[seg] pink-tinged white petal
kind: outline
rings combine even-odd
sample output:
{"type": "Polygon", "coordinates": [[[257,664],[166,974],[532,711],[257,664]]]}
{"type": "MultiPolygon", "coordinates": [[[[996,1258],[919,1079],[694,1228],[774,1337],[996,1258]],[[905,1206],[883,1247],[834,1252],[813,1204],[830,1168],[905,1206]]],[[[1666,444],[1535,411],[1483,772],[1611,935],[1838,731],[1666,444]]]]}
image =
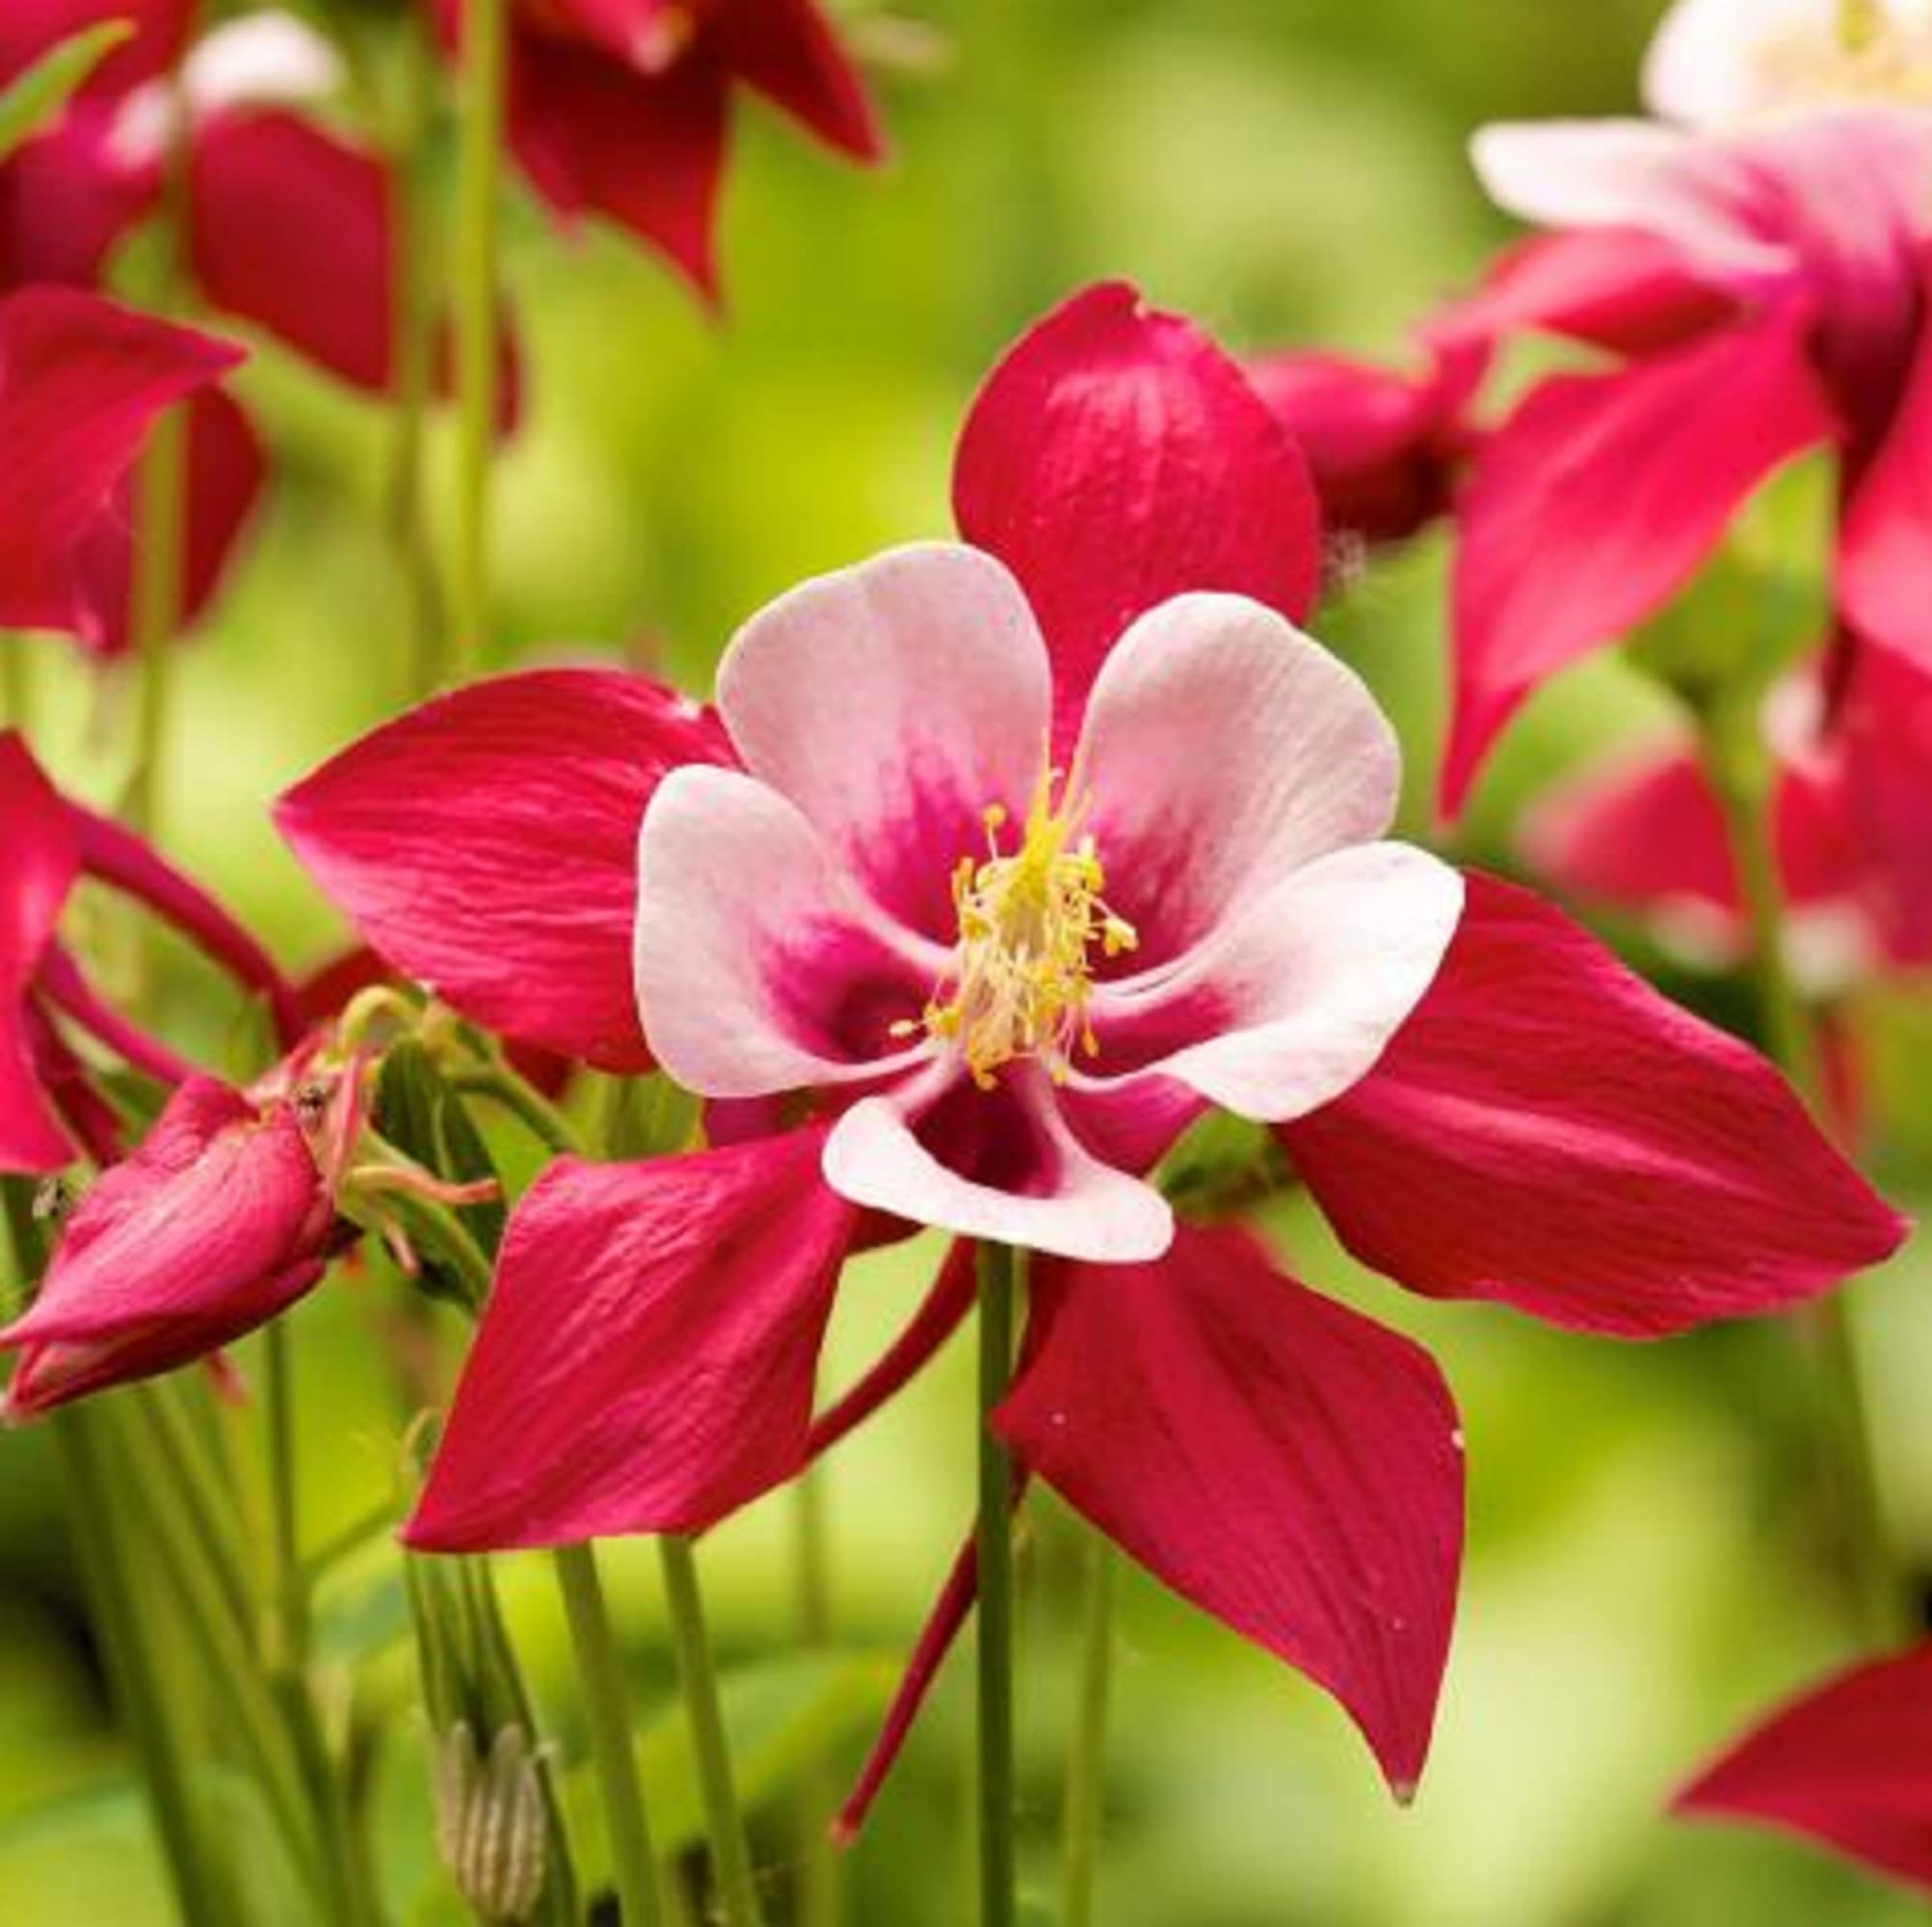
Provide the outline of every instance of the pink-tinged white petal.
{"type": "Polygon", "coordinates": [[[1359,1725],[1399,1798],[1407,1798],[1422,1771],[1450,1637],[1463,1532],[1463,1460],[1456,1410],[1440,1373],[1421,1348],[1283,1277],[1244,1231],[1184,1229],[1160,1262],[1114,1268],[1043,1265],[1035,1275],[1028,1361],[993,1422],[1024,1465],[1174,1590],[1324,1685],[1359,1725]]]}
{"type": "Polygon", "coordinates": [[[1835,422],[1806,358],[1805,313],[1782,307],[1647,359],[1606,373],[1561,375],[1540,384],[1504,426],[1484,440],[1459,501],[1460,543],[1454,577],[1455,707],[1440,789],[1444,813],[1458,811],[1492,741],[1520,704],[1539,684],[1651,616],[1678,591],[1717,544],[1740,505],[1775,468],[1834,435],[1835,422]]]}
{"type": "Polygon", "coordinates": [[[30,1416],[82,1391],[172,1368],[209,1351],[272,1315],[322,1275],[334,1219],[317,1164],[289,1104],[280,1101],[264,1109],[216,1080],[195,1077],[182,1085],[140,1148],[98,1179],[65,1230],[40,1293],[29,1310],[0,1333],[0,1345],[23,1349],[23,1362],[7,1396],[10,1415],[30,1416]]]}
{"type": "Polygon", "coordinates": [[[1643,66],[1642,88],[1645,103],[1655,116],[1690,127],[1731,127],[1782,104],[1775,82],[1775,52],[1781,46],[1789,53],[1827,53],[1838,44],[1841,9],[1838,0],[1675,0],[1652,40],[1643,66]]]}
{"type": "Polygon", "coordinates": [[[1751,167],[1734,151],[1680,130],[1642,120],[1598,119],[1493,124],[1477,131],[1471,145],[1471,159],[1485,190],[1501,208],[1533,224],[1554,227],[1605,227],[1642,230],[1672,244],[1696,267],[1751,287],[1776,284],[1794,270],[1793,249],[1776,230],[1777,201],[1751,167]]]}
{"type": "Polygon", "coordinates": [[[35,287],[0,301],[0,444],[8,453],[0,471],[0,626],[86,630],[97,622],[82,592],[81,552],[156,417],[170,405],[213,383],[242,359],[239,349],[70,290],[35,287]]]}
{"type": "MultiPolygon", "coordinates": [[[[198,40],[181,66],[178,83],[191,121],[198,123],[224,111],[273,104],[298,104],[322,98],[339,89],[347,76],[333,46],[294,14],[265,10],[221,23],[198,40]]],[[[173,107],[174,83],[157,80],[131,92],[119,108],[113,137],[116,152],[127,165],[138,166],[158,161],[166,147],[173,107]]]]}
{"type": "Polygon", "coordinates": [[[676,1082],[708,1097],[739,1098],[876,1076],[929,1054],[929,1044],[909,1048],[899,1024],[914,1027],[950,953],[902,932],[863,897],[796,805],[761,781],[736,771],[693,767],[669,774],[650,800],[639,840],[634,974],[639,1006],[651,1053],[676,1082]]]}
{"type": "Polygon", "coordinates": [[[1020,818],[1045,767],[1051,694],[1046,655],[1024,594],[999,562],[969,547],[930,542],[891,550],[865,563],[808,581],[761,610],[735,635],[717,672],[718,708],[747,771],[796,804],[833,853],[881,904],[914,930],[950,944],[958,927],[949,884],[959,858],[986,851],[985,809],[995,803],[1020,818]]]}
{"type": "Polygon", "coordinates": [[[311,876],[391,964],[476,1020],[515,1039],[622,1072],[649,1066],[631,984],[638,834],[651,792],[667,772],[685,763],[728,761],[729,751],[714,718],[687,700],[640,676],[610,670],[544,670],[493,678],[443,696],[361,739],[285,796],[276,811],[278,828],[311,876]]]}
{"type": "Polygon", "coordinates": [[[1051,1085],[1034,1065],[1011,1065],[994,1092],[980,1091],[948,1062],[892,1094],[865,1097],[840,1117],[825,1146],[824,1174],[831,1187],[857,1203],[953,1233],[1102,1263],[1141,1262],[1164,1253],[1175,1235],[1172,1209],[1153,1188],[1097,1159],[1077,1140],[1057,1108],[1051,1085]]]}
{"type": "Polygon", "coordinates": [[[1091,832],[1106,872],[1108,900],[1136,929],[1135,969],[1152,969],[1199,942],[1245,904],[1304,863],[1384,833],[1393,815],[1400,780],[1400,751],[1386,717],[1355,673],[1273,610],[1239,595],[1194,594],[1174,598],[1135,620],[1101,667],[1091,693],[1072,779],[1075,796],[1091,799],[1082,828],[1091,832]]]}
{"type": "Polygon", "coordinates": [[[1302,867],[1245,906],[1170,970],[1101,990],[1092,1007],[1100,1052],[1075,1082],[1101,1092],[1122,1075],[1131,1089],[1148,1080],[1178,1082],[1242,1117],[1269,1122],[1298,1118],[1331,1101],[1368,1073],[1433,983],[1462,915],[1465,886],[1458,873],[1419,848],[1374,842],[1338,850],[1302,867]]]}
{"type": "Polygon", "coordinates": [[[820,1129],[724,1149],[624,1165],[558,1160],[531,1188],[512,1217],[493,1287],[419,1505],[404,1535],[419,1549],[464,1550],[566,1544],[613,1533],[699,1531],[799,1471],[806,1463],[818,1353],[856,1213],[819,1180],[820,1129]]]}
{"type": "Polygon", "coordinates": [[[1674,1799],[1673,1811],[1689,1817],[1744,1820],[1813,1840],[1913,1887],[1932,1892],[1932,1644],[1920,1644],[1908,1651],[1851,1667],[1789,1703],[1708,1768],[1674,1799]]]}
{"type": "MultiPolygon", "coordinates": [[[[41,1087],[27,1007],[29,988],[52,943],[61,913],[80,872],[80,854],[66,809],[18,735],[11,730],[0,734],[0,840],[7,857],[0,868],[0,1171],[36,1174],[56,1170],[72,1160],[72,1147],[41,1087]]],[[[0,647],[21,647],[17,640],[0,647]]]]}
{"type": "Polygon", "coordinates": [[[952,488],[961,535],[1003,560],[1022,584],[1053,653],[1058,737],[1072,741],[1084,697],[1109,648],[1136,616],[1188,590],[1217,590],[1251,595],[1298,620],[1307,614],[1318,588],[1321,553],[1318,505],[1305,463],[1286,431],[1232,360],[1190,322],[1144,307],[1132,286],[1106,282],[1076,295],[1025,334],[983,383],[959,441],[952,488]]]}
{"type": "Polygon", "coordinates": [[[1337,1101],[1282,1129],[1283,1145],[1344,1244],[1363,1263],[1429,1296],[1495,1298],[1562,1326],[1628,1336],[1654,1336],[1717,1319],[1783,1309],[1881,1261],[1899,1245],[1907,1226],[1827,1143],[1785,1081],[1760,1055],[1661,997],[1574,924],[1522,890],[1471,875],[1465,916],[1434,988],[1373,1071],[1337,1101]]]}

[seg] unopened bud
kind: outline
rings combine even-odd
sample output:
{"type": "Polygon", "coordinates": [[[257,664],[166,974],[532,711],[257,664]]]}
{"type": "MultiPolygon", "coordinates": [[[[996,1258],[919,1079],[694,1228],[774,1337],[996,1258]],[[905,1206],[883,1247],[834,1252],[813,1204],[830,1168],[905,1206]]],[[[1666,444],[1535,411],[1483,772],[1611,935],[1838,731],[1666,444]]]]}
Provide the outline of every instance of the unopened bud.
{"type": "Polygon", "coordinates": [[[467,1721],[459,1721],[439,1743],[434,1764],[437,1849],[464,1900],[491,1921],[517,1922],[530,1917],[544,1885],[546,1847],[545,1809],[536,1757],[521,1728],[513,1724],[498,1729],[487,1757],[480,1757],[474,1734],[467,1721]]]}

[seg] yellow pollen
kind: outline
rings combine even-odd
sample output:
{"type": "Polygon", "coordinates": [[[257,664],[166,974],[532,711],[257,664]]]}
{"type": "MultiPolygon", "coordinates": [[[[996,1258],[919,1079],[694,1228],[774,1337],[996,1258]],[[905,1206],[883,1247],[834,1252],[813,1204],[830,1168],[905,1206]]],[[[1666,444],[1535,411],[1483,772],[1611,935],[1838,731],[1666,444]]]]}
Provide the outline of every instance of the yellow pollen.
{"type": "Polygon", "coordinates": [[[953,870],[952,890],[959,933],[954,962],[918,1021],[902,1020],[890,1027],[895,1038],[923,1032],[957,1048],[979,1088],[993,1089],[998,1069],[1017,1058],[1036,1057],[1055,1081],[1065,1081],[1076,1054],[1095,1057],[1100,1048],[1089,1016],[1094,951],[1112,959],[1137,948],[1137,933],[1103,901],[1105,880],[1093,836],[1078,832],[1084,805],[1064,791],[1054,800],[1060,772],[1048,771],[1035,789],[1016,850],[1002,850],[1000,833],[1010,822],[1008,809],[996,802],[982,811],[988,839],[985,858],[963,857],[953,870]]]}

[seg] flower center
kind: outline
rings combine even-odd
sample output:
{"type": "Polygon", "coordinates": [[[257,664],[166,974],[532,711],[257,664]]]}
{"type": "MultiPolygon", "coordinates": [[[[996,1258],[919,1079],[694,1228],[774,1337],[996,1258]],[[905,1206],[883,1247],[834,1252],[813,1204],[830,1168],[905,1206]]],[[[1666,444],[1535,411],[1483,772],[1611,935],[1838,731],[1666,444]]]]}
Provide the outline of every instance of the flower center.
{"type": "Polygon", "coordinates": [[[1821,34],[1816,27],[1793,29],[1767,39],[1758,49],[1757,64],[1761,77],[1788,103],[1913,101],[1932,103],[1932,32],[1899,20],[1882,0],[1839,0],[1835,29],[1821,34]]]}
{"type": "Polygon", "coordinates": [[[923,1031],[957,1047],[980,1089],[993,1089],[999,1068],[1019,1057],[1039,1058],[1056,1083],[1066,1079],[1076,1052],[1093,1057],[1099,1048],[1088,1013],[1095,951],[1109,959],[1137,948],[1137,933],[1103,901],[1104,876],[1093,836],[1078,830],[1084,805],[1066,791],[1053,798],[1059,771],[1048,771],[1036,788],[1014,851],[1000,847],[1010,813],[998,803],[984,810],[988,845],[985,858],[962,857],[951,878],[959,933],[953,966],[940,981],[920,1020],[902,1020],[891,1028],[901,1038],[923,1031]]]}

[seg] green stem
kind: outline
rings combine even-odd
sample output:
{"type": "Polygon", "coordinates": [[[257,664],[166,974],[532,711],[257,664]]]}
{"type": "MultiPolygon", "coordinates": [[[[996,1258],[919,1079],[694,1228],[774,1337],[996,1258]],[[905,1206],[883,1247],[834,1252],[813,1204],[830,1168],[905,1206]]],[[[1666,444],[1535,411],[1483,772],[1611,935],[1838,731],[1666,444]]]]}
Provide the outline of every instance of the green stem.
{"type": "Polygon", "coordinates": [[[558,1547],[552,1557],[565,1604],[595,1766],[600,1785],[623,1927],[657,1927],[666,1914],[632,1744],[628,1696],[607,1611],[592,1544],[558,1547]]]}
{"type": "Polygon", "coordinates": [[[458,472],[456,495],[456,540],[452,585],[453,664],[459,674],[472,672],[481,658],[490,606],[490,479],[497,407],[498,314],[497,262],[508,0],[468,0],[463,14],[463,101],[454,262],[458,390],[458,472]]]}
{"type": "Polygon", "coordinates": [[[1063,1820],[1063,1927],[1089,1927],[1093,1919],[1094,1887],[1104,1817],[1106,1738],[1113,1642],[1114,1564],[1110,1545],[1100,1534],[1090,1530],[1084,1534],[1079,1695],[1069,1762],[1063,1820]]]}
{"type": "Polygon", "coordinates": [[[218,1587],[238,1636],[251,1641],[256,1604],[240,1547],[230,1528],[231,1517],[222,1480],[181,1402],[184,1386],[162,1380],[133,1387],[126,1401],[146,1434],[145,1453],[164,1476],[192,1529],[193,1540],[213,1585],[218,1587]]]}
{"type": "MultiPolygon", "coordinates": [[[[836,1927],[843,1915],[843,1881],[840,1856],[834,1850],[826,1828],[837,1799],[835,1782],[826,1762],[818,1762],[804,1776],[795,1804],[796,1853],[800,1868],[797,1911],[800,1927],[836,1927]]],[[[823,1478],[818,1467],[808,1466],[792,1485],[795,1571],[799,1630],[802,1645],[809,1651],[823,1650],[832,1643],[833,1625],[823,1478]]]]}
{"type": "Polygon", "coordinates": [[[449,1079],[452,1088],[464,1095],[484,1096],[502,1106],[525,1124],[535,1137],[555,1152],[582,1155],[585,1148],[581,1135],[568,1116],[506,1065],[494,1065],[490,1067],[457,1071],[449,1079]]]}
{"type": "MultiPolygon", "coordinates": [[[[1786,912],[1774,841],[1771,783],[1756,741],[1745,726],[1730,726],[1721,712],[1701,717],[1706,769],[1723,814],[1748,923],[1753,964],[1766,1045],[1773,1059],[1821,1119],[1828,1113],[1817,1028],[1786,967],[1786,912]]],[[[1890,1642],[1910,1624],[1910,1600],[1889,1540],[1866,1395],[1846,1297],[1841,1288],[1810,1303],[1800,1315],[1816,1359],[1825,1412],[1823,1421],[1849,1580],[1861,1626],[1890,1642]]]]}
{"type": "Polygon", "coordinates": [[[658,1541],[677,1670],[698,1767],[701,1793],[718,1892],[720,1917],[728,1927],[757,1927],[761,1919],[748,1841],[736,1795],[693,1548],[689,1540],[669,1534],[658,1541]]]}
{"type": "Polygon", "coordinates": [[[274,1319],[264,1331],[264,1400],[271,1495],[274,1601],[278,1665],[296,1673],[305,1665],[307,1642],[306,1584],[300,1553],[297,1483],[297,1442],[292,1364],[285,1322],[274,1319]]]}
{"type": "Polygon", "coordinates": [[[434,270],[430,249],[435,226],[424,204],[422,149],[433,108],[433,63],[425,24],[411,12],[402,22],[401,76],[402,95],[391,157],[394,206],[392,450],[389,488],[389,528],[404,594],[411,691],[418,699],[431,693],[443,677],[443,618],[425,499],[424,460],[434,353],[434,270]]]}
{"type": "Polygon", "coordinates": [[[1014,1821],[1012,1470],[1008,1454],[992,1428],[991,1415],[1005,1394],[1011,1376],[1015,1296],[1023,1261],[1018,1250],[983,1243],[978,1252],[979,1365],[977,1567],[978,1574],[978,1753],[980,1914],[981,1927],[1013,1927],[1016,1906],[1014,1821]]]}

